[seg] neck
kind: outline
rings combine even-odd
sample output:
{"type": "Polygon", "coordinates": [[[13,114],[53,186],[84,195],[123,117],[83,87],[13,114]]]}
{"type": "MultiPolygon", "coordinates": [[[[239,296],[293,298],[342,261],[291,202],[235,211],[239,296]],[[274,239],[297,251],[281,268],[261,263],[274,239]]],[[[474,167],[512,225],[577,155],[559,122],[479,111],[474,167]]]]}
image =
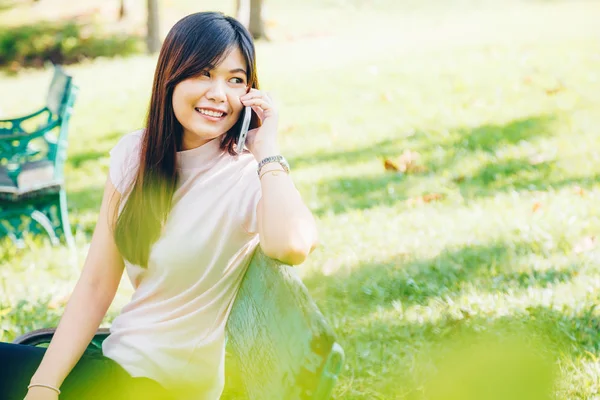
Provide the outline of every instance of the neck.
{"type": "Polygon", "coordinates": [[[189,150],[200,147],[204,145],[214,139],[203,139],[192,133],[184,131],[182,141],[182,146],[181,150],[184,151],[189,150]]]}

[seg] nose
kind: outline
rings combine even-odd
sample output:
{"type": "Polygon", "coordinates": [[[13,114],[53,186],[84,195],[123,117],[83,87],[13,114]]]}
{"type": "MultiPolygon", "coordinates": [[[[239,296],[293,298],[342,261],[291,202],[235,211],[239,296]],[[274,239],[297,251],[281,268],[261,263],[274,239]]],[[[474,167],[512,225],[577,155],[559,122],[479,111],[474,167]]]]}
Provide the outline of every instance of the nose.
{"type": "Polygon", "coordinates": [[[217,79],[213,81],[206,95],[208,99],[213,101],[219,103],[225,102],[227,98],[225,90],[224,83],[217,79]]]}

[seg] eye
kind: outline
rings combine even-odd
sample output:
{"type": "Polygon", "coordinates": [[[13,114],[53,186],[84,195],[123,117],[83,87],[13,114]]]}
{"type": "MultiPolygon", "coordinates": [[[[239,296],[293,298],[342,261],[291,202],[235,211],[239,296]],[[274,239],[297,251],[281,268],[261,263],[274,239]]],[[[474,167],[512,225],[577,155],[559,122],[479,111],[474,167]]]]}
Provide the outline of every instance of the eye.
{"type": "Polygon", "coordinates": [[[245,84],[245,83],[244,79],[236,77],[237,78],[233,78],[230,80],[234,82],[232,83],[241,84],[245,84]]]}
{"type": "Polygon", "coordinates": [[[204,71],[201,71],[199,75],[201,76],[205,76],[210,77],[210,71],[206,70],[202,70],[204,71]]]}

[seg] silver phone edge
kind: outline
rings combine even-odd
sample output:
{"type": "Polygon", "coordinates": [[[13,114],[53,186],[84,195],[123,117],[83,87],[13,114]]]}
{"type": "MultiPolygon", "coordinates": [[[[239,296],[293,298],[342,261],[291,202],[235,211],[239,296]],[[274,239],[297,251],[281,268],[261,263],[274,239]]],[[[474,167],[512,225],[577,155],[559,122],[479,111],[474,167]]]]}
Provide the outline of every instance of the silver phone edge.
{"type": "Polygon", "coordinates": [[[239,137],[238,136],[238,141],[236,145],[236,150],[237,154],[242,154],[245,145],[245,141],[249,127],[250,122],[251,118],[251,112],[252,112],[250,107],[245,107],[249,110],[248,111],[244,116],[244,121],[243,119],[242,124],[239,137]],[[244,132],[243,134],[241,133],[244,132]]]}

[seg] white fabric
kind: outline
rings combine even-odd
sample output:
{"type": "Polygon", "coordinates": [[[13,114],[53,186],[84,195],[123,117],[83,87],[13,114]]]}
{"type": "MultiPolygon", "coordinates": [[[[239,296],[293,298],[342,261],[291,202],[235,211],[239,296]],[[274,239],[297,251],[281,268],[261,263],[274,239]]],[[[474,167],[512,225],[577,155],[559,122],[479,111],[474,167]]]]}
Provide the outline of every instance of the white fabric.
{"type": "MultiPolygon", "coordinates": [[[[174,205],[162,235],[152,248],[148,269],[125,262],[127,273],[135,289],[132,299],[113,322],[110,335],[103,344],[103,353],[118,363],[134,377],[148,377],[161,383],[165,388],[179,392],[187,399],[218,399],[222,393],[224,382],[225,325],[243,276],[258,242],[256,208],[261,195],[260,182],[256,173],[257,163],[249,152],[234,157],[220,148],[220,137],[195,149],[178,152],[177,161],[180,180],[174,196],[174,205]],[[184,394],[191,387],[194,395],[184,394]]],[[[139,152],[143,131],[136,131],[123,137],[111,151],[110,178],[119,192],[124,193],[133,180],[139,164],[139,152]]]]}

